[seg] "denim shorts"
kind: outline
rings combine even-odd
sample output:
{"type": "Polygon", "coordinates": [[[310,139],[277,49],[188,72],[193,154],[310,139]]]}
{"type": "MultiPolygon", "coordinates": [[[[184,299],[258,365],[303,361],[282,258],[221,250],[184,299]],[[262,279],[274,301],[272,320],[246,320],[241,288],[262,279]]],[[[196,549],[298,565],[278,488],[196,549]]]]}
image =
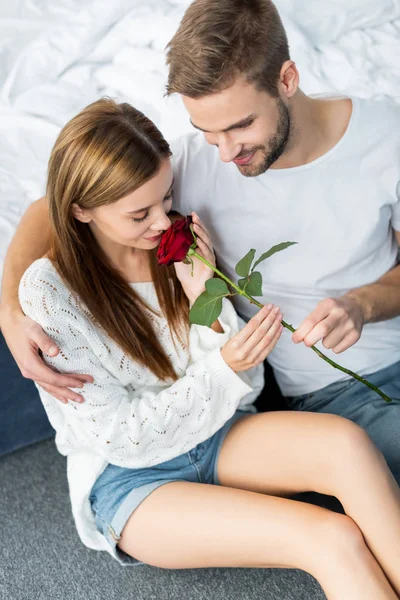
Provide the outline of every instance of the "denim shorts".
{"type": "Polygon", "coordinates": [[[136,469],[124,468],[109,464],[96,481],[91,491],[90,501],[97,528],[103,534],[110,545],[114,556],[121,565],[128,566],[135,566],[143,563],[131,557],[118,548],[118,543],[123,529],[132,513],[150,493],[166,483],[177,481],[184,481],[219,485],[217,474],[217,461],[224,440],[232,425],[240,419],[255,413],[237,410],[230,420],[211,437],[188,452],[173,459],[151,467],[136,469]]]}

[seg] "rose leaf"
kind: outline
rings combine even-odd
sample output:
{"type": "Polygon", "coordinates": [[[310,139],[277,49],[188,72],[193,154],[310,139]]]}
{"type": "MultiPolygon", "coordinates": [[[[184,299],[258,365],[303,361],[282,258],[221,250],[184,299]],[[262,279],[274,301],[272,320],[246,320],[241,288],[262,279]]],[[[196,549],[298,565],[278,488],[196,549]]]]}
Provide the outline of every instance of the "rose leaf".
{"type": "Polygon", "coordinates": [[[252,261],[253,261],[255,254],[255,249],[251,249],[237,264],[235,268],[237,274],[242,277],[247,277],[249,273],[252,261]]]}
{"type": "Polygon", "coordinates": [[[274,246],[268,251],[262,254],[256,261],[253,266],[252,270],[253,272],[257,265],[274,254],[287,248],[292,245],[297,244],[297,242],[284,242],[274,246]]]}

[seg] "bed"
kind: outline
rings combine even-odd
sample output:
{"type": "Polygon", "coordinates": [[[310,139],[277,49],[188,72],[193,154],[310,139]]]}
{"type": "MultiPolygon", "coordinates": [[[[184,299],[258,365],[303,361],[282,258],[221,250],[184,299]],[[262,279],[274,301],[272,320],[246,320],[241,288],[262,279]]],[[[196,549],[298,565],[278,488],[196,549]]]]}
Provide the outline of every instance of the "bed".
{"type": "MultiPolygon", "coordinates": [[[[0,276],[8,245],[22,215],[29,204],[44,194],[47,162],[52,145],[62,125],[83,107],[104,94],[133,104],[154,120],[169,140],[190,130],[190,124],[178,96],[166,100],[163,95],[167,72],[164,59],[164,48],[177,26],[189,0],[15,0],[1,3],[0,16],[0,276]]],[[[333,0],[329,2],[318,0],[276,0],[288,33],[292,56],[300,71],[302,89],[307,93],[342,92],[364,97],[389,98],[400,103],[400,0],[333,0]]]]}

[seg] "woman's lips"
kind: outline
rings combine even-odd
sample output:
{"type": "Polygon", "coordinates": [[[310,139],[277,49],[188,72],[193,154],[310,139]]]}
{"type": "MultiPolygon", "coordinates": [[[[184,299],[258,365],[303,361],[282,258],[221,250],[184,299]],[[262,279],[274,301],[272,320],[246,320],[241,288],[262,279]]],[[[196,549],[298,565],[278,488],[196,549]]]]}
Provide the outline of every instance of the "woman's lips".
{"type": "Polygon", "coordinates": [[[245,157],[233,159],[233,162],[238,165],[245,165],[249,164],[254,156],[255,152],[252,153],[245,156],[245,157]]]}
{"type": "Polygon", "coordinates": [[[148,238],[144,238],[148,241],[154,242],[158,241],[161,237],[161,234],[160,234],[157,236],[152,237],[148,238]]]}

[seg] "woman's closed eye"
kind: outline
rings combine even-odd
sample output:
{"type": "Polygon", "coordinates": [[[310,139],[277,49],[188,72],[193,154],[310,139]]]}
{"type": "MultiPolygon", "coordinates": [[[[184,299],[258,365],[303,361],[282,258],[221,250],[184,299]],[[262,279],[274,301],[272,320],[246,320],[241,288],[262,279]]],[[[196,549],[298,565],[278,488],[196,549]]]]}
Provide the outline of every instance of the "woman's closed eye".
{"type": "Polygon", "coordinates": [[[167,202],[172,201],[173,197],[173,195],[171,191],[164,199],[164,202],[167,202]]]}
{"type": "Polygon", "coordinates": [[[149,215],[149,211],[147,211],[145,215],[143,217],[137,218],[132,218],[133,221],[137,223],[142,222],[147,219],[149,215]]]}
{"type": "MultiPolygon", "coordinates": [[[[150,211],[146,211],[146,214],[142,217],[136,218],[132,218],[133,221],[137,223],[142,222],[148,218],[150,213],[148,212],[150,211]]],[[[172,199],[172,193],[169,194],[164,198],[163,202],[170,202],[172,199]]]]}
{"type": "Polygon", "coordinates": [[[150,211],[146,211],[146,214],[142,217],[136,218],[132,218],[132,220],[136,223],[142,222],[148,218],[150,213],[148,212],[150,211]]]}

